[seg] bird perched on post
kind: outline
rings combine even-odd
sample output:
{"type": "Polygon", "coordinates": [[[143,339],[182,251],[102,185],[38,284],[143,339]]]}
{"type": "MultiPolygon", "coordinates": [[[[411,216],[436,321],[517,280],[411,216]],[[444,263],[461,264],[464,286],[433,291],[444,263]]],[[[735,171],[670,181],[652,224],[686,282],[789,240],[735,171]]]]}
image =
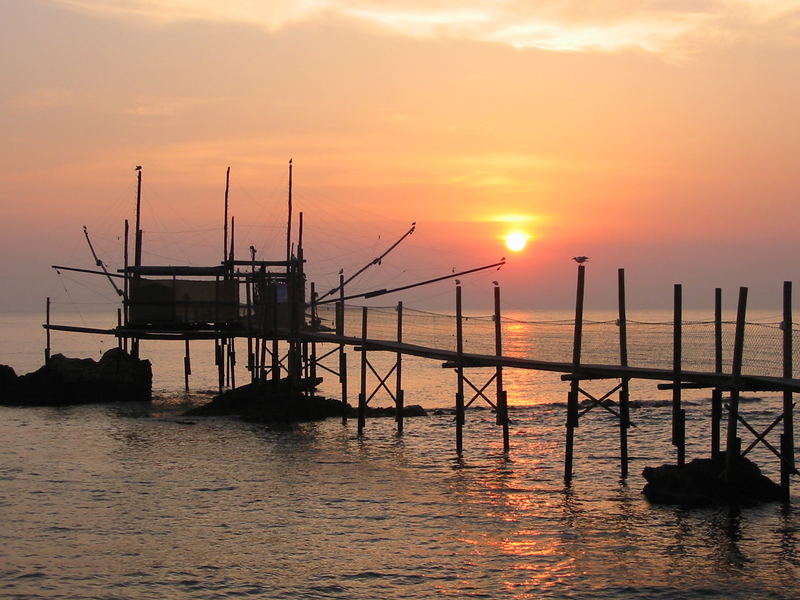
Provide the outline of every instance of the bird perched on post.
{"type": "Polygon", "coordinates": [[[580,264],[581,264],[589,260],[589,257],[585,256],[577,256],[572,258],[575,261],[580,264]]]}

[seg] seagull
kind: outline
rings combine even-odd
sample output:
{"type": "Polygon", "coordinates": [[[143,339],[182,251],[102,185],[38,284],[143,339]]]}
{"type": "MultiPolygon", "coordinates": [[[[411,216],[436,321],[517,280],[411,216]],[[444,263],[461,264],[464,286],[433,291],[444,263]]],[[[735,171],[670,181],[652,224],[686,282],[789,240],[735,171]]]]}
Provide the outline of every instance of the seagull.
{"type": "Polygon", "coordinates": [[[572,258],[575,261],[580,264],[581,264],[589,260],[589,257],[585,256],[577,256],[572,258]]]}
{"type": "Polygon", "coordinates": [[[492,282],[495,286],[499,285],[498,281],[492,281],[492,282]]]}
{"type": "Polygon", "coordinates": [[[136,171],[140,171],[142,168],[142,166],[141,165],[137,165],[135,168],[136,171]]]}
{"type": "Polygon", "coordinates": [[[456,279],[455,282],[456,285],[460,285],[461,284],[460,280],[456,279]]]}

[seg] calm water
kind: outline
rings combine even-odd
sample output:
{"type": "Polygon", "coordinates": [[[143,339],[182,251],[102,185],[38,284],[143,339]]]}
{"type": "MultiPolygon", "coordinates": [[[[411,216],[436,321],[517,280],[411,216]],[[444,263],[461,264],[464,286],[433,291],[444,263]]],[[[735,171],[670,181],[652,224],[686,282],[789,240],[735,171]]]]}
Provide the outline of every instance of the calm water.
{"type": "MultiPolygon", "coordinates": [[[[408,420],[403,438],[395,436],[392,419],[369,419],[365,439],[357,439],[353,422],[345,426],[334,420],[284,430],[226,419],[182,418],[180,412],[203,399],[216,380],[208,345],[193,345],[192,394],[182,394],[182,345],[144,344],[144,353],[155,362],[156,398],[152,405],[129,404],[35,409],[0,408],[0,596],[11,598],[434,598],[797,598],[800,579],[800,495],[788,511],[775,504],[739,512],[726,509],[689,510],[650,506],[641,495],[641,468],[675,459],[669,440],[669,395],[650,384],[636,386],[631,436],[631,474],[626,482],[619,479],[617,428],[610,414],[595,409],[580,422],[574,481],[565,489],[562,474],[566,386],[556,375],[507,372],[513,424],[511,457],[502,457],[500,433],[489,410],[471,410],[468,415],[463,462],[454,460],[452,415],[408,420]]],[[[452,407],[455,376],[435,363],[409,359],[404,364],[407,403],[452,407]]],[[[0,359],[23,373],[41,363],[42,334],[36,317],[6,317],[0,321],[5,340],[0,359]]],[[[706,455],[709,406],[702,392],[687,395],[689,457],[706,455]]],[[[56,333],[53,351],[96,356],[114,341],[56,333]]],[[[747,398],[742,412],[762,428],[773,419],[781,399],[767,395],[747,398]]],[[[570,327],[549,328],[550,352],[569,345],[570,327]]],[[[753,456],[773,478],[777,469],[767,453],[759,449],[753,456]]],[[[351,393],[357,390],[357,355],[350,352],[351,393]]],[[[517,341],[523,344],[533,326],[522,323],[517,341]]],[[[601,394],[614,384],[598,382],[589,389],[601,394]]],[[[327,380],[323,388],[332,395],[339,391],[335,382],[327,380]]],[[[373,355],[377,369],[386,368],[385,357],[373,355]]],[[[486,374],[468,373],[480,388],[486,374]]]]}

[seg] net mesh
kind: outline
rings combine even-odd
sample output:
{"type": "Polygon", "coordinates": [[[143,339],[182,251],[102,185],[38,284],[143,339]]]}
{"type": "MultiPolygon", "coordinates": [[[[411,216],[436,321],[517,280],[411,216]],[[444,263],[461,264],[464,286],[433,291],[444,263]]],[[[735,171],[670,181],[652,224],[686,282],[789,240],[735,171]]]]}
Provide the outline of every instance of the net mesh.
{"type": "MultiPolygon", "coordinates": [[[[503,355],[555,362],[568,362],[572,361],[574,324],[571,319],[542,321],[501,318],[503,355]]],[[[673,336],[674,326],[672,321],[644,321],[628,320],[627,325],[628,364],[635,367],[671,369],[673,364],[673,336]]],[[[766,376],[783,376],[783,328],[780,322],[747,322],[745,329],[743,373],[766,376]]],[[[438,349],[456,350],[456,316],[403,307],[402,342],[438,349]]],[[[681,364],[685,371],[715,372],[715,323],[711,321],[682,321],[681,364]]],[[[615,320],[603,321],[584,320],[580,361],[585,364],[620,364],[620,328],[615,320]]],[[[464,353],[495,355],[495,326],[493,315],[469,314],[462,319],[464,353]]],[[[368,307],[367,338],[379,340],[397,340],[397,307],[368,307]]],[[[736,322],[725,320],[722,324],[722,363],[724,372],[731,372],[736,322]]],[[[362,306],[347,306],[345,312],[345,335],[361,337],[362,306]]],[[[319,315],[323,324],[333,328],[335,323],[334,305],[319,306],[319,315]]],[[[800,353],[794,353],[792,372],[797,373],[800,366],[800,353]]],[[[795,343],[800,336],[799,329],[793,329],[792,336],[795,343]]]]}

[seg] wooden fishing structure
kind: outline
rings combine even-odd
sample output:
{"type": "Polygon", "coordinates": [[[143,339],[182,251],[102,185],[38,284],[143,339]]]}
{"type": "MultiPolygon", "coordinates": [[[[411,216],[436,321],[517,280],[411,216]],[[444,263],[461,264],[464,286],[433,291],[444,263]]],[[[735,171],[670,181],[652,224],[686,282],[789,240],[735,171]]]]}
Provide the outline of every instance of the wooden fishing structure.
{"type": "Polygon", "coordinates": [[[721,456],[724,410],[727,414],[724,449],[728,477],[736,473],[737,461],[761,444],[779,461],[783,496],[788,502],[791,475],[798,475],[794,454],[793,394],[800,391],[800,381],[793,372],[792,283],[783,285],[782,376],[742,372],[748,288],[739,289],[731,370],[723,371],[722,291],[715,289],[714,371],[687,370],[683,366],[682,285],[675,285],[671,369],[630,366],[624,269],[618,269],[618,364],[587,364],[582,357],[586,266],[579,260],[571,360],[562,362],[503,355],[500,286],[494,281],[494,354],[477,354],[464,351],[462,288],[457,277],[502,266],[506,260],[400,287],[346,295],[345,286],[369,267],[377,264],[413,232],[416,222],[395,244],[347,279],[340,271],[339,285],[321,295],[313,282],[307,297],[303,249],[303,216],[300,212],[296,244],[292,242],[292,164],[290,160],[286,254],[278,260],[257,260],[253,246],[248,259],[235,258],[235,218],[229,216],[230,167],[226,174],[222,262],[208,267],[142,265],[141,167],[137,167],[137,189],[133,264],[129,264],[128,248],[129,226],[125,220],[124,268],[113,274],[96,255],[87,231],[86,238],[99,271],[54,265],[55,269],[104,275],[122,299],[117,328],[99,329],[50,323],[50,298],[47,299],[45,360],[50,360],[50,330],[78,332],[116,336],[120,346],[138,357],[140,340],[180,340],[185,342],[184,381],[188,391],[191,372],[190,340],[213,340],[219,388],[235,387],[236,339],[245,339],[250,382],[286,384],[292,394],[311,394],[323,370],[337,377],[341,386],[342,423],[348,422],[348,348],[360,353],[360,372],[357,402],[357,432],[364,434],[368,404],[382,391],[393,401],[398,435],[404,431],[403,357],[412,356],[438,361],[455,372],[455,451],[462,456],[466,408],[481,400],[496,412],[496,424],[501,428],[504,453],[510,452],[508,402],[503,377],[503,369],[525,369],[560,373],[567,385],[564,481],[572,481],[576,432],[592,410],[608,411],[618,421],[621,476],[626,477],[629,469],[628,432],[634,425],[630,417],[630,383],[634,380],[657,380],[659,389],[672,390],[671,438],[678,466],[686,462],[686,413],[681,402],[683,389],[711,389],[710,456],[721,456]],[[404,303],[396,303],[396,339],[370,338],[368,306],[361,307],[360,331],[353,335],[345,331],[346,301],[372,298],[455,278],[455,350],[404,342],[404,303]],[[782,409],[767,428],[759,432],[739,410],[740,396],[746,392],[776,392],[782,394],[782,409]],[[323,327],[317,311],[331,302],[335,305],[334,327],[323,327]],[[375,352],[387,353],[395,359],[388,371],[381,372],[369,356],[375,352]],[[614,381],[603,395],[588,392],[585,381],[614,381]],[[486,382],[478,382],[468,371],[486,367],[493,373],[486,382]],[[778,447],[768,441],[767,435],[780,424],[782,428],[778,447]],[[744,450],[739,431],[745,431],[753,437],[744,450]]]}

